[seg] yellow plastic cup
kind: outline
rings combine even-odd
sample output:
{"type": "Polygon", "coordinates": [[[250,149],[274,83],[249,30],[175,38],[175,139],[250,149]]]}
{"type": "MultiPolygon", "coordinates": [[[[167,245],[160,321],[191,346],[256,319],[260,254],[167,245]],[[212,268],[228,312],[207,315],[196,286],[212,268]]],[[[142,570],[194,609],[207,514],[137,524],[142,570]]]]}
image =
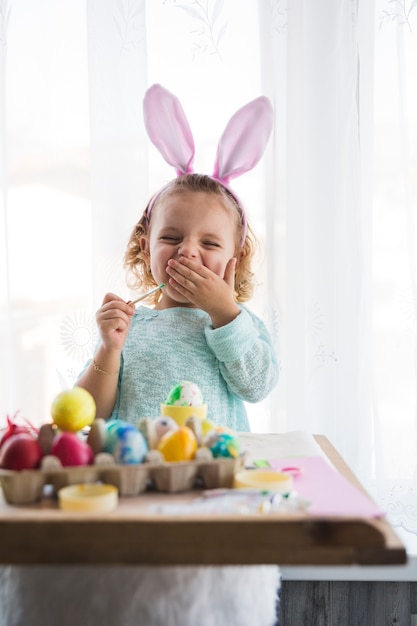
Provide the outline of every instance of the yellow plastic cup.
{"type": "Polygon", "coordinates": [[[202,421],[206,419],[208,406],[207,404],[203,404],[198,406],[184,406],[160,404],[161,415],[165,416],[170,417],[180,426],[185,426],[187,420],[191,417],[196,417],[202,421]]]}
{"type": "Polygon", "coordinates": [[[271,470],[255,469],[251,470],[243,470],[235,475],[234,480],[234,487],[239,489],[240,488],[274,492],[284,494],[289,493],[293,486],[293,478],[290,474],[271,470]]]}
{"type": "Polygon", "coordinates": [[[58,491],[59,505],[62,510],[77,512],[103,512],[110,511],[116,508],[118,501],[118,491],[115,486],[104,484],[78,484],[72,485],[62,488],[58,491]]]}

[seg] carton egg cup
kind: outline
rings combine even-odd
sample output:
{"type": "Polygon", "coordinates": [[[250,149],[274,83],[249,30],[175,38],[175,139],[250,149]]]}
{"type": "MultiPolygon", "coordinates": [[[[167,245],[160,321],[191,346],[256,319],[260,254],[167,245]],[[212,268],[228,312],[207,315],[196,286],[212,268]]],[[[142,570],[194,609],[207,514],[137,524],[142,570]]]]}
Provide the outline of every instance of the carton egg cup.
{"type": "Polygon", "coordinates": [[[234,474],[245,468],[244,455],[234,458],[197,459],[183,462],[166,462],[160,459],[137,464],[122,465],[108,459],[103,463],[100,455],[96,455],[94,465],[71,467],[53,467],[36,470],[23,470],[17,471],[0,469],[0,481],[7,504],[20,505],[32,504],[42,499],[45,485],[51,485],[55,493],[60,489],[70,485],[100,482],[116,486],[120,497],[136,496],[150,489],[157,492],[174,493],[190,490],[194,488],[233,488],[234,474]]]}

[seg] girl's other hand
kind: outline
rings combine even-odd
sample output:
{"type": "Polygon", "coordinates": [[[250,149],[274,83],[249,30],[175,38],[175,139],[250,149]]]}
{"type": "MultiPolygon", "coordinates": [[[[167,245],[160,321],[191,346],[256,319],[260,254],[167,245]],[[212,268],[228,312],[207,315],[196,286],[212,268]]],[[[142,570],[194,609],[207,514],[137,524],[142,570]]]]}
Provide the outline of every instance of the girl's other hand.
{"type": "Polygon", "coordinates": [[[170,277],[169,284],[188,300],[192,305],[205,311],[210,315],[214,329],[225,325],[235,319],[240,312],[234,298],[234,280],[236,264],[236,258],[229,259],[222,278],[203,265],[191,259],[182,256],[178,260],[169,259],[167,271],[170,277]]]}
{"type": "Polygon", "coordinates": [[[131,320],[135,312],[135,306],[127,303],[120,297],[111,293],[107,293],[104,298],[102,305],[96,314],[96,320],[103,345],[108,349],[121,351],[128,334],[130,327],[131,320]]]}

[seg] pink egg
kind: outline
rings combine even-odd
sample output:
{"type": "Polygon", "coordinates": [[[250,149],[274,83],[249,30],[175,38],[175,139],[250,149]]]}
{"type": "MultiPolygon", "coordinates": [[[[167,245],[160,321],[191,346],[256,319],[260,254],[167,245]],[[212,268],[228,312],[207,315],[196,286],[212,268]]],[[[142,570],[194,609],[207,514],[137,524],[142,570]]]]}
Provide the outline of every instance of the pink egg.
{"type": "Polygon", "coordinates": [[[178,429],[178,425],[173,419],[169,417],[165,417],[161,416],[162,417],[157,418],[154,423],[155,427],[155,431],[158,442],[165,433],[176,430],[178,429]]]}

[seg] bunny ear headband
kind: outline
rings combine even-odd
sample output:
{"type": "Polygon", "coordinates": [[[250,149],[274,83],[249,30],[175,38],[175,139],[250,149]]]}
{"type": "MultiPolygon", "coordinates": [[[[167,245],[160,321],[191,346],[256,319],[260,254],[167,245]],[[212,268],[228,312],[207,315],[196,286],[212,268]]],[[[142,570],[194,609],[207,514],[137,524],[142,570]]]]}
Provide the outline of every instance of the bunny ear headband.
{"type": "MultiPolygon", "coordinates": [[[[240,208],[243,228],[242,246],[246,236],[247,224],[246,213],[236,195],[228,186],[229,181],[253,169],[263,155],[272,129],[273,119],[273,111],[270,101],[265,97],[259,97],[239,109],[230,119],[219,141],[213,173],[211,177],[221,183],[231,194],[240,208]]],[[[179,99],[159,84],[155,84],[146,91],[143,105],[145,126],[149,137],[167,163],[174,167],[178,177],[193,172],[192,166],[195,152],[193,136],[179,99]]],[[[153,198],[148,206],[147,217],[148,221],[156,199],[166,186],[164,186],[153,198]]]]}

